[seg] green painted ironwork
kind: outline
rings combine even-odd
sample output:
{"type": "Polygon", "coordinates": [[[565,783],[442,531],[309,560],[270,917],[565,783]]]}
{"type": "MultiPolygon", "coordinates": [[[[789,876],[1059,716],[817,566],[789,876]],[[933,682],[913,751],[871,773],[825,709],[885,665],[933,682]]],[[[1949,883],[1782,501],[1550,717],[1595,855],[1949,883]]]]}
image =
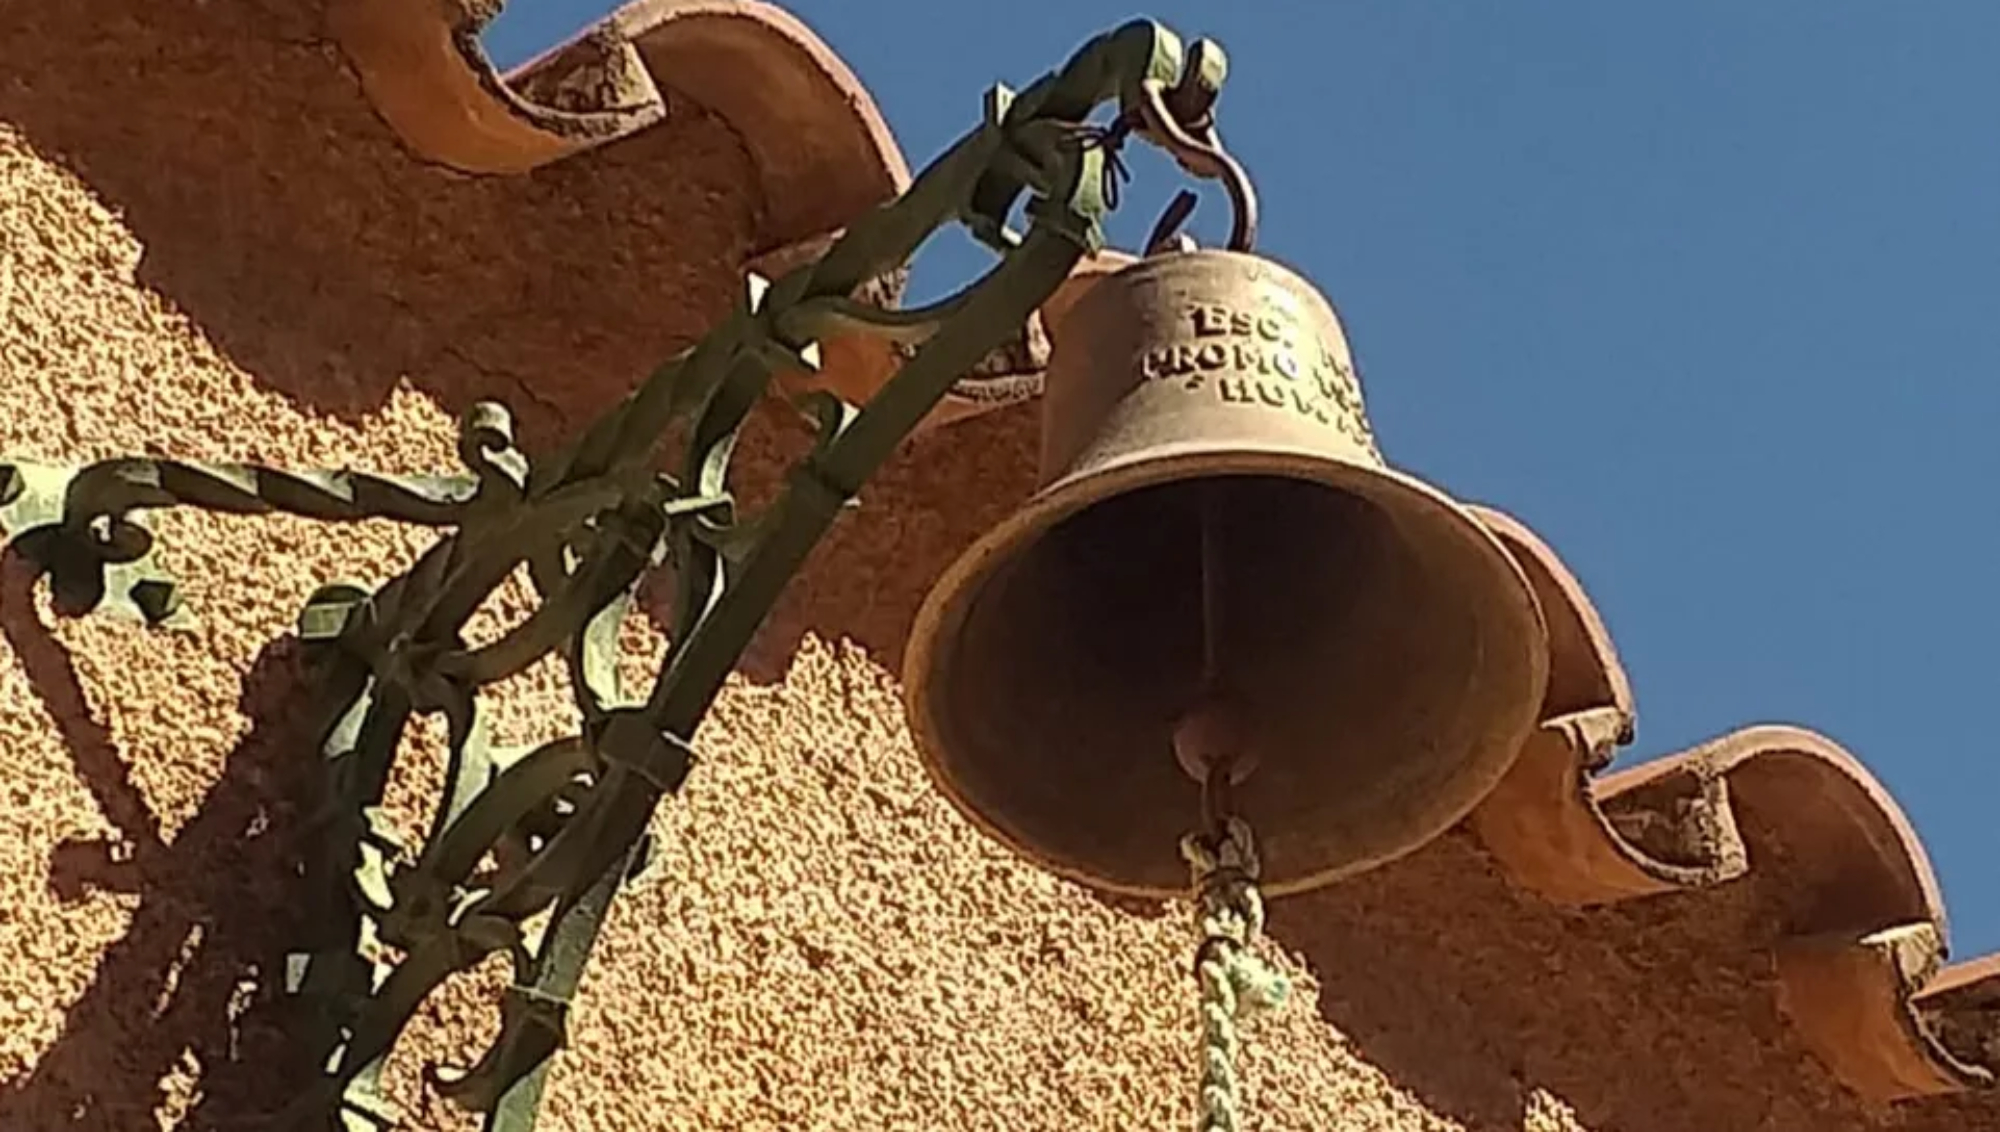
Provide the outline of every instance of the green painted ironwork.
{"type": "Polygon", "coordinates": [[[325,774],[302,883],[312,913],[285,971],[318,1079],[277,1122],[284,1128],[387,1129],[397,1118],[377,1086],[380,1068],[409,1020],[441,981],[502,952],[513,964],[500,1033],[472,1067],[432,1070],[435,1088],[484,1117],[488,1132],[528,1132],[534,1125],[550,1056],[563,1045],[568,1007],[615,894],[643,862],[649,817],[697,761],[689,739],[777,597],[845,505],[955,383],[1008,341],[1102,238],[1100,221],[1115,201],[1118,145],[1131,134],[1163,146],[1193,175],[1226,179],[1237,204],[1237,244],[1255,219],[1240,172],[1213,143],[1211,107],[1225,71],[1220,49],[1141,20],[1100,36],[1026,91],[991,90],[982,123],[925,170],[899,198],[859,220],[819,259],[772,282],[752,277],[737,309],[701,341],[654,373],[571,444],[534,460],[516,447],[505,407],[481,402],[460,423],[461,473],[424,479],[121,458],[75,469],[0,463],[0,536],[45,575],[62,613],[114,610],[166,627],[186,616],[157,566],[142,512],[173,506],[339,520],[385,517],[444,529],[409,571],[375,589],[339,583],[319,589],[297,621],[315,668],[308,695],[325,774]],[[818,339],[835,332],[875,334],[898,343],[905,364],[863,407],[817,392],[802,400],[819,436],[778,499],[758,514],[744,514],[729,491],[728,465],[740,429],[779,371],[815,369],[818,339]],[[583,721],[581,731],[522,752],[497,749],[485,737],[480,690],[558,651],[565,661],[583,721]],[[886,310],[850,298],[866,283],[906,263],[931,233],[956,221],[997,252],[998,265],[954,296],[918,310],[886,310]],[[449,728],[448,781],[421,847],[412,855],[390,834],[378,811],[404,728],[421,715],[441,715],[449,728]],[[658,567],[677,582],[667,650],[650,689],[626,689],[616,673],[617,633],[640,581],[658,567]],[[536,612],[495,641],[471,647],[461,631],[492,591],[525,565],[541,598],[536,612]],[[1110,127],[1085,125],[1107,103],[1118,109],[1110,127]],[[1008,223],[1025,199],[1026,232],[1008,223]]]}

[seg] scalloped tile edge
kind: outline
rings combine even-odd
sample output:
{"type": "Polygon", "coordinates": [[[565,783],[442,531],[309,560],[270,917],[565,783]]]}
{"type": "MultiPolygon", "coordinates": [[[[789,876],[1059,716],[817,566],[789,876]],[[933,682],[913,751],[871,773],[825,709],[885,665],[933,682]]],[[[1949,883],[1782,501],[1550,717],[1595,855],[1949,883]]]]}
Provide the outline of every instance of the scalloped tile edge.
{"type": "MultiPolygon", "coordinates": [[[[676,96],[715,114],[739,137],[756,171],[759,225],[745,269],[772,277],[825,249],[853,219],[900,194],[912,180],[908,164],[873,99],[843,61],[801,21],[777,5],[753,0],[633,0],[569,40],[504,73],[496,68],[478,38],[501,8],[501,0],[329,0],[328,24],[377,112],[417,157],[468,174],[515,175],[580,155],[668,120],[676,96]]],[[[926,430],[1036,398],[1047,345],[1038,319],[953,390],[925,423],[926,430]]],[[[857,333],[822,342],[823,370],[811,377],[787,376],[779,386],[790,393],[826,388],[855,403],[868,401],[894,373],[902,358],[894,345],[857,333]]],[[[896,272],[864,285],[858,296],[893,308],[902,300],[907,272],[896,272]]],[[[1112,255],[1079,268],[1084,281],[1127,259],[1112,255]]]]}
{"type": "Polygon", "coordinates": [[[1935,875],[1920,839],[1889,793],[1858,759],[1825,736],[1794,726],[1754,725],[1614,773],[1603,773],[1618,747],[1632,741],[1634,713],[1631,689],[1601,618],[1575,577],[1547,545],[1517,519],[1489,508],[1473,509],[1524,567],[1550,620],[1553,672],[1543,723],[1510,772],[1470,817],[1471,827],[1512,882],[1557,904],[1589,907],[1665,893],[1711,890],[1754,873],[1759,860],[1743,829],[1770,831],[1791,851],[1787,868],[1758,878],[1787,886],[1756,891],[1783,906],[1783,931],[1772,952],[1779,1005],[1815,1056],[1854,1093],[1875,1104],[1992,1086],[2000,1069],[2000,954],[1946,967],[1946,917],[1935,875]]]}
{"type": "Polygon", "coordinates": [[[748,0],[635,0],[573,39],[504,74],[497,69],[478,39],[501,5],[490,0],[329,0],[327,22],[377,111],[412,151],[423,159],[471,174],[519,174],[595,148],[666,121],[675,95],[714,113],[740,138],[758,174],[761,243],[769,250],[823,233],[892,198],[909,183],[909,169],[875,103],[846,65],[802,22],[775,5],[748,0]]]}

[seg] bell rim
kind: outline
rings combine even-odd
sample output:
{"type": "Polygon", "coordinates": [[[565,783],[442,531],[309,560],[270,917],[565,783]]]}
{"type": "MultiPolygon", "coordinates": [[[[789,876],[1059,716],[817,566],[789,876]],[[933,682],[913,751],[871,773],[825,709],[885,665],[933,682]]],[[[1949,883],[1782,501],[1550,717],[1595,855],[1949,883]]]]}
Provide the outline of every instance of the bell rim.
{"type": "Polygon", "coordinates": [[[1194,441],[1159,446],[1071,472],[1036,491],[1021,507],[966,548],[931,586],[912,623],[902,667],[905,713],[920,764],[935,789],[977,831],[1036,868],[1103,894],[1151,900],[1184,898],[1189,889],[1118,881],[1040,854],[968,801],[951,783],[940,756],[946,745],[930,703],[931,673],[944,628],[965,614],[965,604],[1008,553],[1093,503],[1121,492],[1203,477],[1277,475],[1340,489],[1364,482],[1402,494],[1459,526],[1469,547],[1496,563],[1511,581],[1512,613],[1525,613],[1525,687],[1516,702],[1525,705],[1506,731],[1518,737],[1504,757],[1476,767],[1486,781],[1463,807],[1426,836],[1400,852],[1264,882],[1260,888],[1273,898],[1310,891],[1393,862],[1418,850],[1463,821],[1499,784],[1540,722],[1550,671],[1547,618],[1525,570],[1500,538],[1463,503],[1429,482],[1385,465],[1328,458],[1325,451],[1279,446],[1258,450],[1230,449],[1239,465],[1218,471],[1213,445],[1194,441]]]}

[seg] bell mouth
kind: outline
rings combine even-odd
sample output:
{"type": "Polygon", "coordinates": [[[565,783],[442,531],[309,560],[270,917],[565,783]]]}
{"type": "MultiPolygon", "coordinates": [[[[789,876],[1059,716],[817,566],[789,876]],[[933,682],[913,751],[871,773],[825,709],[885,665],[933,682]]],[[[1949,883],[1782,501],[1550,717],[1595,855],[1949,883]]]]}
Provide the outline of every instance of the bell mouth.
{"type": "Polygon", "coordinates": [[[1212,443],[1167,444],[1077,470],[1053,482],[950,566],[918,612],[904,666],[908,716],[927,774],[973,825],[1041,867],[1099,890],[1168,899],[1187,890],[1177,839],[1199,821],[1199,787],[1176,764],[1171,731],[1195,698],[1202,617],[1190,576],[1199,539],[1191,535],[1194,493],[1221,501],[1226,678],[1258,733],[1258,770],[1234,792],[1238,807],[1259,833],[1265,891],[1277,895],[1317,887],[1397,858],[1429,842],[1465,816],[1499,781],[1538,722],[1548,674],[1546,627],[1527,578],[1496,537],[1442,491],[1393,470],[1328,459],[1323,450],[1216,451],[1212,443]]]}

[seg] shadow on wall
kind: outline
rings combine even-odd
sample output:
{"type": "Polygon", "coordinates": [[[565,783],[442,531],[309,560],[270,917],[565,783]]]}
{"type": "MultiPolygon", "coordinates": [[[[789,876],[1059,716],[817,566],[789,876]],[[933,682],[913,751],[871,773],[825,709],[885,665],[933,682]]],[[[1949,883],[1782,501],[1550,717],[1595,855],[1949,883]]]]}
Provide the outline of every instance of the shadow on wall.
{"type": "MultiPolygon", "coordinates": [[[[87,184],[142,241],[140,281],[178,306],[235,364],[309,413],[363,419],[405,381],[452,411],[493,396],[515,405],[524,443],[543,447],[622,394],[636,376],[696,335],[730,303],[751,219],[746,158],[728,131],[695,113],[576,165],[509,179],[472,179],[413,161],[371,111],[335,46],[322,38],[316,0],[213,0],[200,4],[110,0],[0,5],[0,121],[87,184]]],[[[97,805],[118,832],[116,844],[67,842],[49,862],[49,886],[61,901],[104,890],[138,898],[132,917],[33,1069],[0,1087],[0,1129],[150,1130],[175,1077],[192,1106],[180,1128],[247,1127],[290,1097],[277,993],[284,949],[299,938],[289,878],[316,768],[296,721],[297,658],[291,640],[270,644],[248,664],[238,705],[251,726],[182,828],[168,837],[103,721],[94,715],[71,657],[38,618],[24,565],[9,558],[0,597],[0,628],[97,805]]]]}
{"type": "MultiPolygon", "coordinates": [[[[0,4],[0,121],[89,186],[141,240],[140,282],[176,305],[234,364],[308,413],[361,421],[405,382],[454,412],[483,397],[515,405],[523,446],[535,452],[572,433],[663,358],[692,340],[733,303],[751,224],[748,162],[728,131],[695,112],[581,159],[515,178],[470,178],[413,160],[371,111],[336,47],[322,37],[316,0],[210,0],[200,5],[118,0],[66,0],[58,4],[0,4]]],[[[137,909],[32,1070],[0,1087],[0,1129],[154,1130],[163,1091],[177,1077],[198,1100],[180,1128],[250,1127],[290,1096],[278,988],[284,949],[298,938],[289,879],[316,769],[295,716],[298,667],[292,641],[270,644],[248,665],[238,706],[252,725],[185,825],[169,840],[62,646],[38,617],[24,565],[9,561],[0,612],[6,643],[61,731],[78,776],[118,832],[118,843],[65,843],[49,864],[49,886],[62,901],[105,890],[137,897],[137,909]]],[[[928,579],[994,514],[933,505],[940,498],[1017,499],[1031,470],[1032,417],[1018,413],[928,442],[886,474],[866,506],[833,535],[745,663],[751,679],[781,679],[801,633],[851,639],[893,658],[928,579]]],[[[772,484],[801,436],[772,414],[738,456],[750,483],[772,484]]]]}
{"type": "Polygon", "coordinates": [[[1404,860],[1336,887],[1274,903],[1269,931],[1275,941],[1305,961],[1323,984],[1319,1012],[1372,1062],[1434,1109],[1478,1132],[1695,1132],[1712,1129],[1770,1132],[1851,1132],[1891,1125],[1909,1132],[1963,1132],[1992,1126],[1991,1098],[1970,1094],[1870,1110],[1807,1053],[1778,1006],[1770,948],[1799,909],[1786,903],[1804,887],[1785,880],[1792,858],[1776,830],[1745,826],[1760,871],[1724,889],[1652,898],[1608,908],[1567,911],[1509,886],[1471,835],[1459,830],[1404,860]],[[1563,1123],[1546,1111],[1549,1104],[1569,1111],[1563,1123]]]}
{"type": "Polygon", "coordinates": [[[318,0],[211,0],[203,5],[67,0],[59,4],[8,4],[0,14],[0,117],[74,172],[119,213],[145,246],[140,278],[184,309],[235,362],[304,407],[352,419],[380,405],[397,381],[409,381],[454,411],[478,397],[498,396],[522,408],[523,442],[534,444],[568,431],[726,310],[752,221],[747,157],[724,127],[694,112],[590,157],[517,178],[475,179],[413,160],[369,108],[336,45],[323,37],[318,0]]]}
{"type": "MultiPolygon", "coordinates": [[[[317,0],[213,0],[201,5],[71,0],[0,9],[0,118],[71,170],[122,216],[144,245],[139,281],[173,301],[237,366],[306,409],[354,421],[380,407],[398,382],[408,382],[453,413],[484,397],[514,406],[523,448],[537,453],[572,435],[645,374],[724,315],[737,294],[753,219],[748,160],[726,128],[689,109],[632,138],[522,177],[474,178],[415,161],[371,110],[336,46],[322,37],[317,0]]],[[[807,621],[829,637],[851,636],[894,662],[918,598],[945,561],[1032,486],[1032,412],[1017,411],[924,441],[871,487],[867,501],[815,556],[820,565],[789,594],[747,667],[760,680],[779,677],[807,621]]],[[[783,411],[763,414],[736,459],[751,497],[765,497],[804,438],[783,411]]]]}
{"type": "Polygon", "coordinates": [[[118,834],[118,841],[65,841],[50,862],[49,882],[58,899],[69,904],[96,890],[139,896],[124,935],[104,952],[89,990],[70,1005],[58,1039],[26,1076],[0,1089],[0,1127],[15,1129],[83,1128],[108,1132],[157,1129],[163,1081],[184,1076],[185,1129],[228,1127],[272,1111],[289,1098],[299,1067],[285,1065],[274,990],[297,925],[281,915],[285,901],[246,899],[246,893],[280,892],[295,869],[291,835],[314,764],[295,755],[310,744],[296,723],[297,652],[287,640],[263,651],[244,680],[240,709],[252,725],[191,817],[168,842],[159,817],[136,787],[106,727],[93,718],[70,656],[37,619],[26,562],[0,553],[0,631],[60,729],[77,774],[118,834]]]}
{"type": "Polygon", "coordinates": [[[1509,889],[1470,836],[1454,833],[1413,856],[1346,884],[1273,904],[1271,936],[1307,961],[1323,984],[1319,1010],[1394,1079],[1470,1129],[1521,1130],[1535,1090],[1545,1090],[1573,1110],[1578,1127],[1626,1132],[1687,1132],[1694,1129],[1839,1129],[1853,1126],[1854,1114],[1833,1083],[1802,1059],[1775,1008],[1765,969],[1742,943],[1768,930],[1745,920],[1753,902],[1703,895],[1698,921],[1674,898],[1585,913],[1567,913],[1509,889]]]}

